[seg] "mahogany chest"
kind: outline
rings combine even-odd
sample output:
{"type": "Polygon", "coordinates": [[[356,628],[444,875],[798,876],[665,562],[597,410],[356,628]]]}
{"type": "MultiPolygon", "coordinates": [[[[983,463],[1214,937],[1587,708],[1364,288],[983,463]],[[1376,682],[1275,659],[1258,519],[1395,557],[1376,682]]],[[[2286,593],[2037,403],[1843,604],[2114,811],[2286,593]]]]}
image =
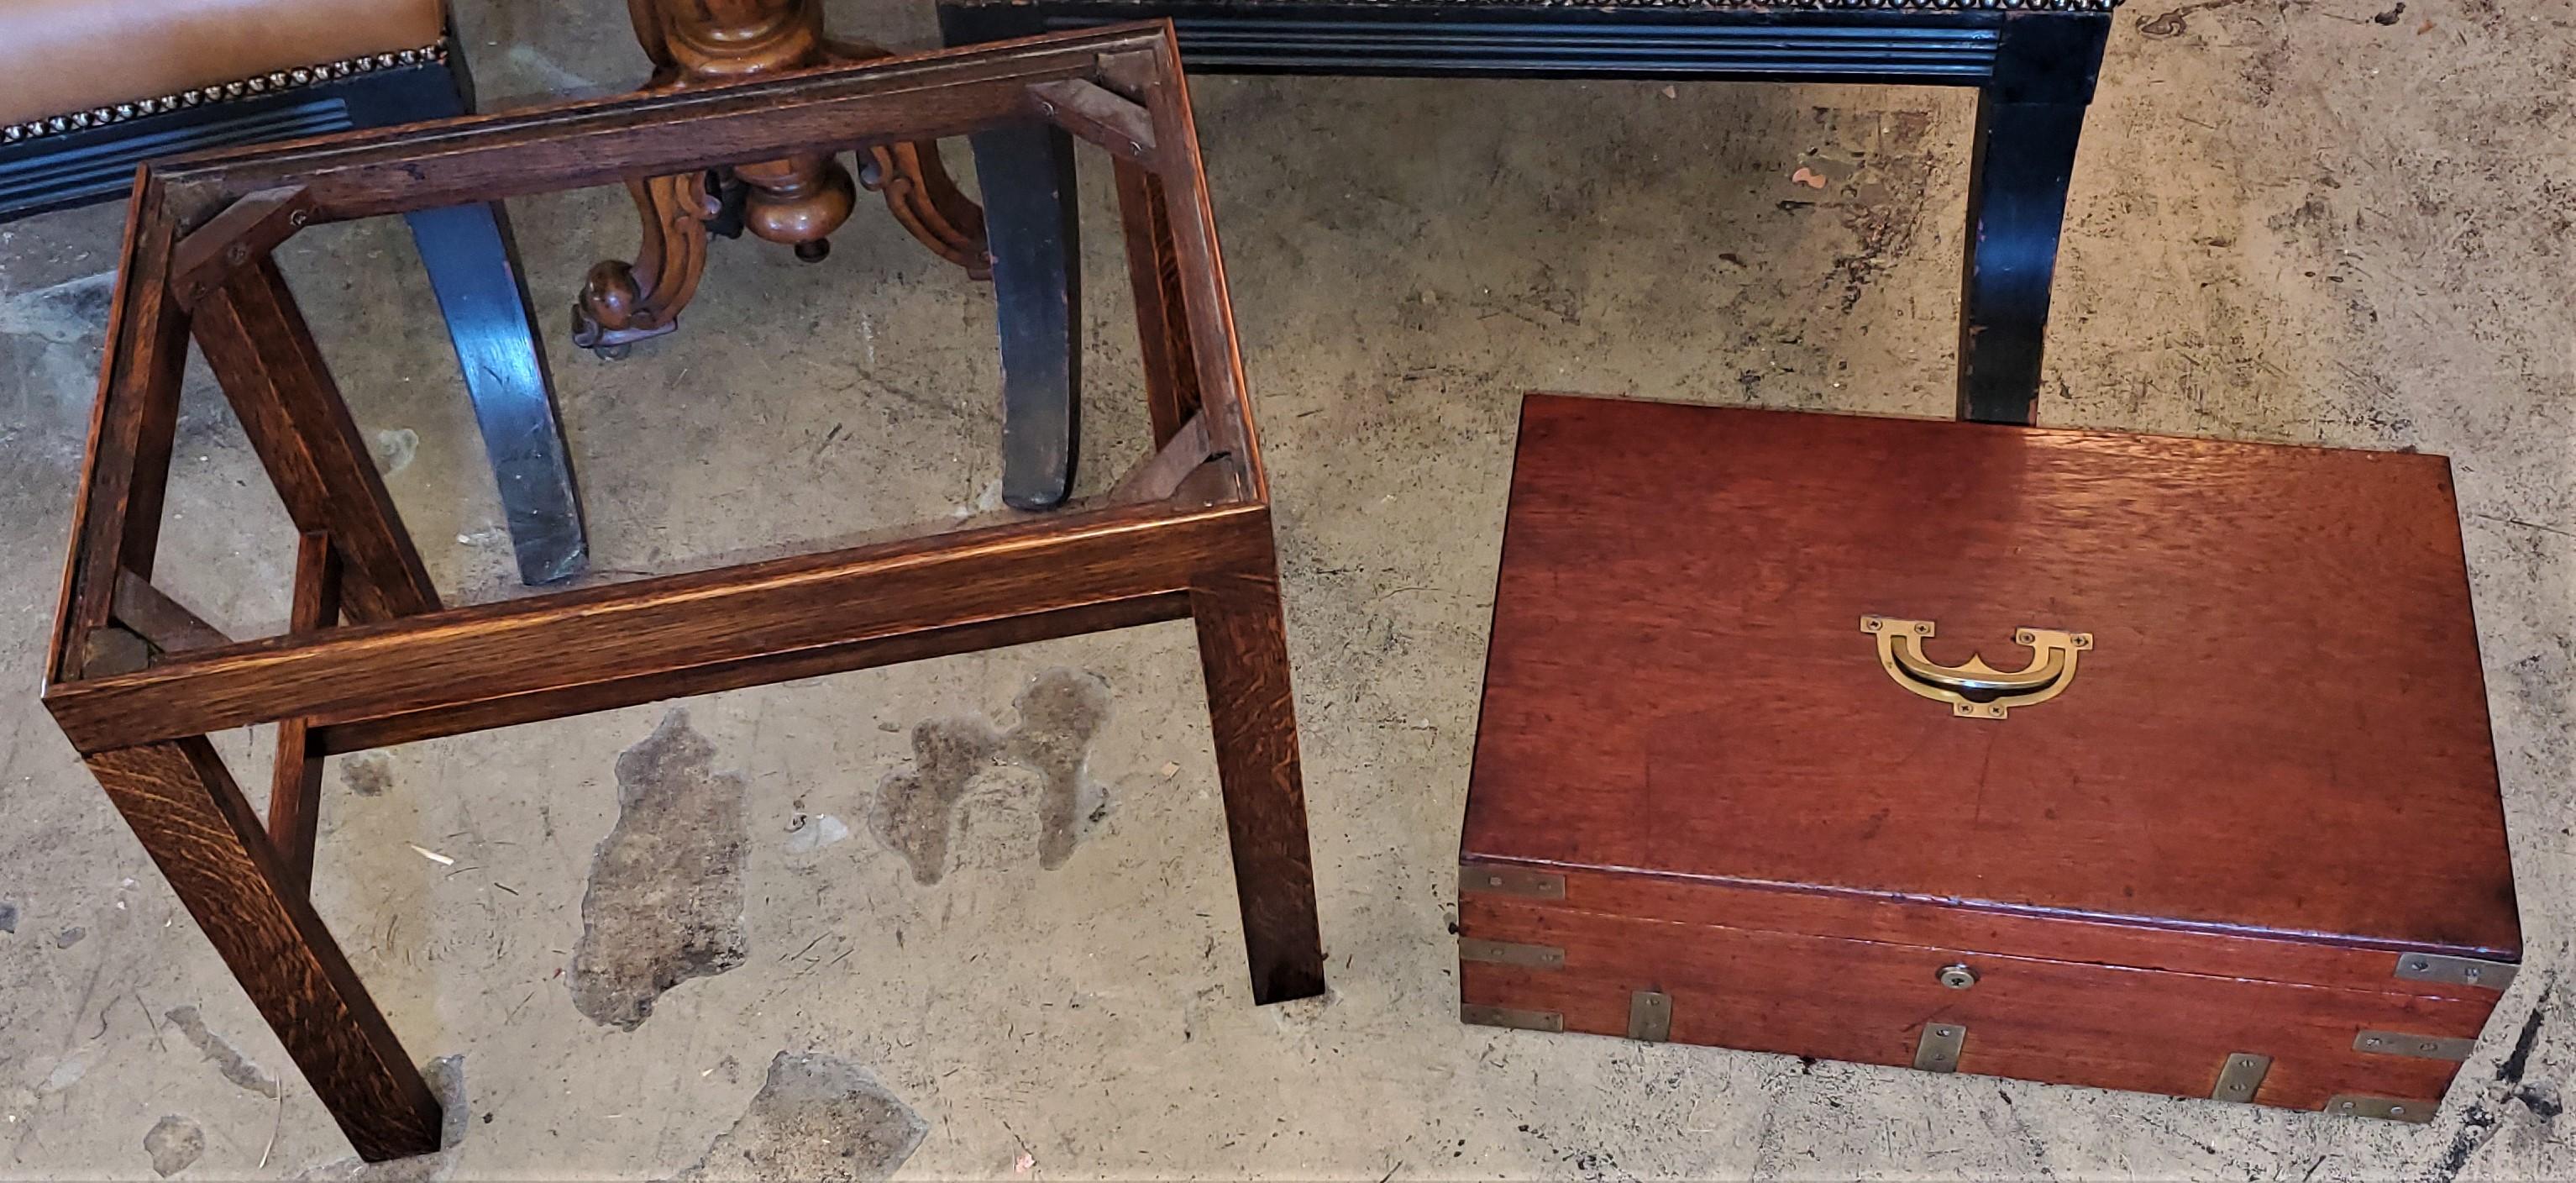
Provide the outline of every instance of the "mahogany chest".
{"type": "Polygon", "coordinates": [[[1462,850],[1459,951],[1463,1019],[1508,1027],[1601,1034],[2427,1121],[2521,958],[2517,910],[2448,461],[2438,456],[1534,395],[1523,406],[1462,850]]]}

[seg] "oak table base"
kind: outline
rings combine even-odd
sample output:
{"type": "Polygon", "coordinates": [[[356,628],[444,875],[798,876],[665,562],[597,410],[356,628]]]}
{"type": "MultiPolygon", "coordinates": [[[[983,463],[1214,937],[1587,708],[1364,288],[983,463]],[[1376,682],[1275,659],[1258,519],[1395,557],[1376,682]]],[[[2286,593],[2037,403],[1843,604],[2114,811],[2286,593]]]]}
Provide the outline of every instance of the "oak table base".
{"type": "Polygon", "coordinates": [[[1324,978],[1267,490],[1177,51],[1161,23],[643,97],[591,102],[190,159],[139,174],[44,702],[362,1157],[379,1160],[435,1149],[440,1105],[309,901],[320,761],[329,754],[1187,616],[1197,627],[1254,1000],[1264,1004],[1320,994],[1324,978]],[[1011,127],[1059,127],[1115,159],[1156,448],[1100,501],[1004,525],[471,607],[443,608],[270,252],[307,225],[621,181],[908,145],[1011,127]],[[150,583],[188,341],[198,344],[301,533],[288,634],[238,643],[150,583]],[[257,813],[206,739],[211,731],[270,722],[281,725],[269,810],[257,813]]]}

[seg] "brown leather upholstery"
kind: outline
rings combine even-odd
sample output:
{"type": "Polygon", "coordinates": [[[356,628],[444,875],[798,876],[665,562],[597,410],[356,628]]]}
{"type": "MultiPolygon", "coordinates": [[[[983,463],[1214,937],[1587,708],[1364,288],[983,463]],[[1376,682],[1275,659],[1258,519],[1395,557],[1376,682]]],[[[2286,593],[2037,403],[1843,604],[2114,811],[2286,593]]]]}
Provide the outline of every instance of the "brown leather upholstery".
{"type": "Polygon", "coordinates": [[[0,124],[36,119],[235,81],[275,71],[430,45],[443,34],[443,0],[0,0],[0,124]]]}

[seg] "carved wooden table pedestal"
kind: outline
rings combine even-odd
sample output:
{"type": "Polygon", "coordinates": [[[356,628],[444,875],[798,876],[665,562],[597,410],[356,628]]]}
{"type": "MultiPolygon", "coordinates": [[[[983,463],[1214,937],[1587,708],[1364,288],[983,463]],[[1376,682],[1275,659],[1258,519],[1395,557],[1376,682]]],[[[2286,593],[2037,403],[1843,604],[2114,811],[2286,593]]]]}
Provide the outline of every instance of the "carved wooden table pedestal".
{"type": "MultiPolygon", "coordinates": [[[[746,230],[767,241],[791,245],[802,260],[819,261],[828,254],[828,236],[852,214],[858,184],[882,195],[895,218],[930,249],[981,279],[989,275],[982,213],[948,178],[934,144],[927,141],[872,145],[861,150],[857,184],[831,151],[629,181],[642,223],[642,242],[634,261],[603,261],[593,267],[573,309],[576,343],[614,357],[633,341],[673,331],[706,266],[709,235],[736,237],[746,230]]],[[[636,35],[655,67],[644,93],[673,92],[821,66],[882,59],[890,52],[869,43],[831,39],[824,34],[820,0],[628,0],[636,35]]]]}
{"type": "Polygon", "coordinates": [[[1177,53],[1166,26],[1129,27],[989,50],[933,54],[738,84],[316,140],[149,169],[139,178],[112,317],[106,378],[79,498],[66,588],[47,671],[45,704],[362,1156],[382,1160],[437,1148],[440,1105],[308,900],[323,756],[730,689],[1173,619],[1196,623],[1254,999],[1263,1004],[1320,994],[1324,981],[1267,489],[1177,53]],[[1061,128],[1107,152],[1119,179],[1155,447],[1100,501],[1012,524],[467,607],[443,608],[270,252],[305,226],[645,177],[787,176],[758,163],[926,148],[933,137],[1012,128],[1061,128]],[[150,584],[188,340],[194,336],[301,533],[288,633],[234,642],[150,584]],[[211,731],[278,722],[277,759],[266,817],[256,813],[207,740],[211,731]]]}

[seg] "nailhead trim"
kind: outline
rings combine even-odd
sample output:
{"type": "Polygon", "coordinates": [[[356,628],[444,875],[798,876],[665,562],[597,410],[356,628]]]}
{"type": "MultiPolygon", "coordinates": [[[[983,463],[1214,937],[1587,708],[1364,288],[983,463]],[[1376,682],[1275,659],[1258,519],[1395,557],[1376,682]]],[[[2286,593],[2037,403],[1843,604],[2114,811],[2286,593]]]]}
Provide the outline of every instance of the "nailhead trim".
{"type": "Polygon", "coordinates": [[[382,70],[445,61],[449,49],[443,40],[425,47],[373,54],[317,65],[274,71],[259,76],[132,102],[121,103],[8,125],[0,125],[0,144],[15,144],[43,136],[112,125],[132,119],[200,106],[206,103],[280,92],[382,70]]]}

